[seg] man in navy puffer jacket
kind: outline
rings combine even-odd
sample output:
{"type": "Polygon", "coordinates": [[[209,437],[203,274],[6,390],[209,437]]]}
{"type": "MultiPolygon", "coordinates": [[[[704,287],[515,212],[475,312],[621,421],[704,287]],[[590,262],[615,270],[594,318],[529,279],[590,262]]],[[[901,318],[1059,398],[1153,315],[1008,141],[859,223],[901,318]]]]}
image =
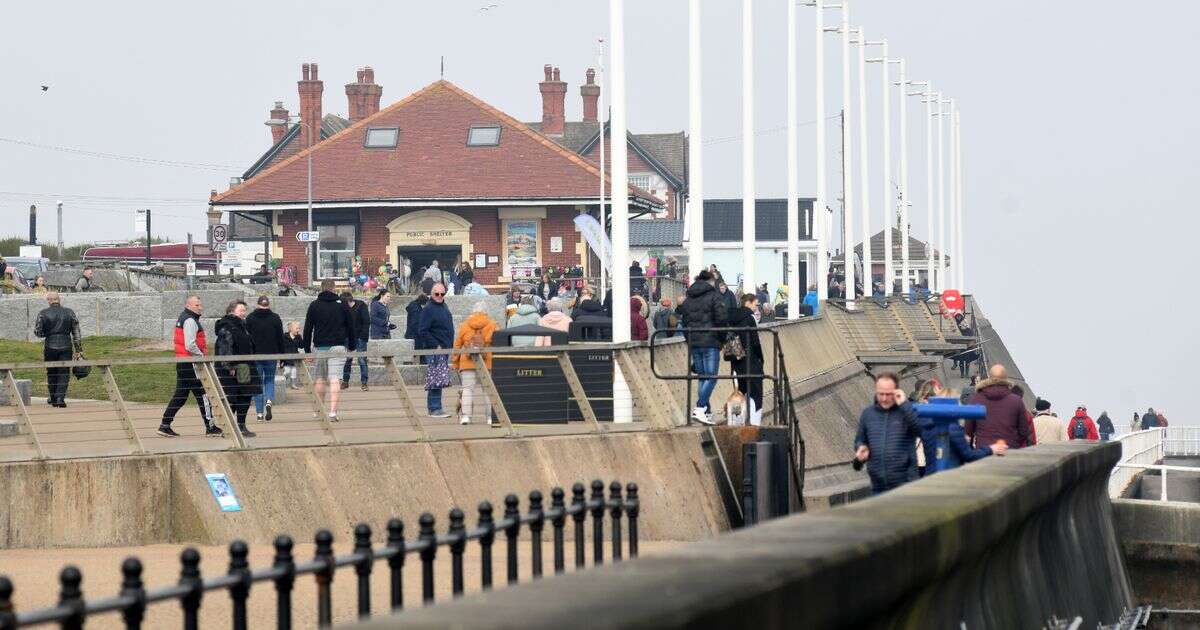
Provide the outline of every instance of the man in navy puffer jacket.
{"type": "Polygon", "coordinates": [[[885,372],[878,375],[875,380],[875,403],[861,413],[855,443],[855,460],[867,463],[873,494],[880,494],[917,478],[915,446],[915,440],[922,435],[918,417],[911,403],[907,401],[904,393],[898,386],[898,377],[894,374],[885,372]]]}

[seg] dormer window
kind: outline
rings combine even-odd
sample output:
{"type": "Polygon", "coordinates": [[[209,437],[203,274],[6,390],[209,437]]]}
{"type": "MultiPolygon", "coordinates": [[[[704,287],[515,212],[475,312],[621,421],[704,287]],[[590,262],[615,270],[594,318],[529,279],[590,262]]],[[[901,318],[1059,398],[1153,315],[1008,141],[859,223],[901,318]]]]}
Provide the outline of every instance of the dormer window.
{"type": "Polygon", "coordinates": [[[467,146],[498,146],[501,132],[501,127],[498,125],[480,125],[470,127],[468,133],[467,146]]]}
{"type": "Polygon", "coordinates": [[[395,148],[398,142],[399,128],[391,127],[393,128],[371,128],[367,129],[364,144],[365,148],[395,148]]]}

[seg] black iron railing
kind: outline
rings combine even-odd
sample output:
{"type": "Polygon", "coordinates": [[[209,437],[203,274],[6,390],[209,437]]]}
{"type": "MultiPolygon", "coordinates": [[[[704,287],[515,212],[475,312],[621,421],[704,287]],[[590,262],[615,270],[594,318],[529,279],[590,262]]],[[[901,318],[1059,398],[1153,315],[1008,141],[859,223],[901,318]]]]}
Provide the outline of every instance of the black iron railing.
{"type": "Polygon", "coordinates": [[[628,541],[628,558],[637,558],[639,501],[637,484],[612,481],[607,498],[603,481],[594,480],[589,498],[583,483],[573,484],[569,505],[562,487],[552,489],[549,509],[545,508],[541,491],[530,492],[527,514],[521,515],[517,495],[506,495],[502,519],[496,520],[490,502],[479,503],[477,527],[468,530],[463,511],[455,507],[449,513],[449,527],[443,535],[436,532],[434,515],[421,514],[417,538],[406,538],[404,522],[393,518],[387,523],[386,545],[374,547],[372,529],[363,522],[354,529],[354,548],[350,554],[338,556],[333,553],[334,536],[326,529],[315,533],[315,555],[309,562],[296,562],[292,538],[282,534],[274,540],[275,557],[271,567],[252,570],[248,561],[249,547],[240,539],[229,544],[229,568],[225,575],[205,578],[200,574],[200,553],[192,547],[182,551],[180,578],[176,585],[148,591],[142,581],[143,563],[136,557],[127,558],[121,566],[122,586],[118,596],[85,601],[81,587],[82,573],[71,565],[61,569],[59,603],[55,607],[16,613],[12,603],[14,587],[8,577],[0,577],[0,630],[55,623],[66,630],[81,629],[88,618],[119,611],[127,629],[140,629],[150,605],[165,601],[178,601],[182,607],[184,630],[199,629],[199,608],[206,592],[227,590],[232,602],[232,627],[236,630],[248,628],[246,604],[254,583],[273,582],[277,597],[277,628],[292,628],[292,594],[297,577],[313,574],[317,587],[318,624],[329,628],[333,619],[332,583],[338,568],[353,566],[357,581],[357,616],[362,619],[372,615],[370,577],[377,562],[387,562],[389,574],[390,611],[403,610],[403,568],[410,553],[420,557],[423,603],[429,605],[435,598],[434,561],[443,546],[451,555],[451,591],[456,598],[464,593],[463,556],[469,541],[480,542],[481,589],[490,590],[493,584],[493,546],[499,532],[506,538],[507,584],[518,583],[518,541],[522,526],[528,526],[531,542],[531,571],[534,580],[543,577],[543,532],[548,522],[552,531],[554,573],[561,574],[566,570],[565,532],[569,518],[574,528],[574,565],[577,570],[586,565],[586,521],[590,513],[592,524],[592,561],[595,566],[604,563],[605,521],[610,520],[610,561],[620,562],[624,557],[623,541],[628,541]]]}

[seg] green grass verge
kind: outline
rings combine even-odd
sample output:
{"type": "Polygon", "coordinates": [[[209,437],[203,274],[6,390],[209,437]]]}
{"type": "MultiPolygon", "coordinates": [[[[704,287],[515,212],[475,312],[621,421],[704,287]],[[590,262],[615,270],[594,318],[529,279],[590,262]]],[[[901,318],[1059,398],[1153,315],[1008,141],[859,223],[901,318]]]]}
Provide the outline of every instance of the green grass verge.
{"type": "MultiPolygon", "coordinates": [[[[166,403],[174,391],[175,379],[174,365],[131,365],[114,367],[113,372],[124,400],[128,402],[166,403]]],[[[154,349],[153,344],[144,339],[120,337],[84,337],[84,351],[88,359],[156,357],[173,357],[172,351],[154,349]]],[[[67,398],[109,400],[103,376],[99,369],[94,369],[87,378],[79,380],[72,377],[67,398]]],[[[4,340],[0,340],[0,362],[23,362],[42,361],[42,342],[34,343],[4,340]]],[[[30,379],[32,383],[32,395],[36,397],[47,397],[47,379],[45,370],[17,370],[14,375],[19,379],[30,379]]]]}

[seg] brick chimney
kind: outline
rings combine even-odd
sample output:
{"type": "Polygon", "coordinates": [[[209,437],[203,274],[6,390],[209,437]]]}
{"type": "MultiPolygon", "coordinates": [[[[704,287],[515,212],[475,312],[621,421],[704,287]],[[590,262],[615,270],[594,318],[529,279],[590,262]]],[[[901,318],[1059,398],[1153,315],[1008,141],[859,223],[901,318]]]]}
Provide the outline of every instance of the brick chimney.
{"type": "Polygon", "coordinates": [[[283,105],[283,101],[276,101],[273,108],[270,112],[270,118],[265,124],[271,128],[272,140],[272,145],[278,144],[286,134],[288,130],[289,111],[283,105]]]}
{"type": "Polygon", "coordinates": [[[599,85],[595,84],[595,69],[589,68],[586,72],[586,83],[581,86],[580,91],[583,103],[583,116],[582,120],[585,122],[598,122],[598,100],[601,89],[599,85]]]}
{"type": "Polygon", "coordinates": [[[348,100],[350,123],[355,123],[378,112],[382,90],[381,86],[375,84],[373,70],[370,66],[358,69],[356,83],[346,84],[345,89],[348,100]]]}
{"type": "Polygon", "coordinates": [[[309,147],[320,141],[320,131],[322,115],[322,104],[323,84],[318,77],[318,65],[314,63],[307,63],[302,65],[302,78],[298,83],[298,89],[300,104],[300,111],[302,130],[302,147],[309,147]]]}
{"type": "Polygon", "coordinates": [[[562,135],[565,130],[565,96],[567,88],[565,82],[561,81],[559,69],[548,64],[544,66],[545,79],[539,85],[542,96],[543,113],[542,122],[542,133],[550,135],[562,135]]]}

